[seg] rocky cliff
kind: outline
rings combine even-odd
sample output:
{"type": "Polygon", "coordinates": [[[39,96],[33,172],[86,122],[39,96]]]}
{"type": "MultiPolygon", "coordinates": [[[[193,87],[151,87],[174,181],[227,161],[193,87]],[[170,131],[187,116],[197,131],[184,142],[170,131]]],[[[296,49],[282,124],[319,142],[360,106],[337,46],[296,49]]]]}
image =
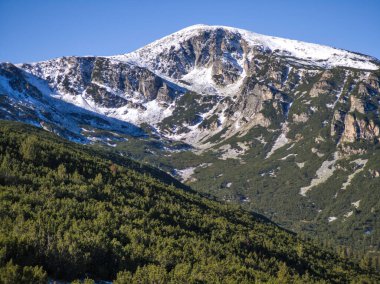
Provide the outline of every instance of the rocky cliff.
{"type": "Polygon", "coordinates": [[[197,190],[210,193],[227,202],[236,202],[249,209],[253,209],[292,229],[306,232],[320,230],[335,236],[343,243],[355,238],[366,246],[373,246],[367,235],[380,240],[375,214],[380,210],[379,197],[380,181],[378,177],[380,157],[378,152],[380,85],[380,62],[372,57],[335,48],[257,34],[247,31],[228,27],[197,25],[185,29],[154,42],[132,53],[106,57],[63,57],[43,62],[15,65],[4,63],[0,65],[0,114],[3,119],[18,120],[37,125],[74,141],[97,144],[109,147],[121,155],[129,155],[160,167],[193,186],[197,190]],[[353,206],[360,199],[360,209],[353,206]]]}

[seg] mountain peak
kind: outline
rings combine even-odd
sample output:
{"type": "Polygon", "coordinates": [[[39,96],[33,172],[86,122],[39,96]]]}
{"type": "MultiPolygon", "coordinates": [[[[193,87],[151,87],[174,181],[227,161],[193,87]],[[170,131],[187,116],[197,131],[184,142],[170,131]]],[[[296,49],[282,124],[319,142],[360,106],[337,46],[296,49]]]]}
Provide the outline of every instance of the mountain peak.
{"type": "Polygon", "coordinates": [[[132,53],[111,57],[66,57],[33,64],[0,64],[0,115],[3,119],[24,121],[80,143],[94,143],[108,148],[117,155],[127,155],[157,165],[186,182],[226,202],[237,202],[249,209],[256,208],[287,228],[328,237],[336,236],[336,241],[342,244],[350,242],[357,247],[373,249],[373,243],[380,243],[380,228],[373,208],[378,208],[379,194],[373,190],[380,187],[380,154],[377,146],[380,139],[380,72],[367,69],[379,69],[379,61],[370,57],[335,48],[257,34],[245,30],[219,26],[195,25],[158,40],[132,53]]]}
{"type": "Polygon", "coordinates": [[[258,47],[266,51],[302,64],[326,68],[343,67],[368,70],[375,70],[379,69],[379,62],[376,58],[328,46],[271,36],[263,35],[246,30],[227,26],[216,26],[201,24],[196,24],[180,30],[174,33],[153,42],[133,52],[124,55],[112,56],[112,58],[123,61],[131,61],[140,65],[149,66],[149,62],[153,62],[164,53],[169,51],[181,49],[185,43],[195,38],[199,38],[200,35],[205,35],[199,44],[206,44],[209,39],[206,34],[210,33],[213,34],[220,30],[224,31],[224,35],[236,36],[240,41],[244,41],[250,49],[258,47]]]}

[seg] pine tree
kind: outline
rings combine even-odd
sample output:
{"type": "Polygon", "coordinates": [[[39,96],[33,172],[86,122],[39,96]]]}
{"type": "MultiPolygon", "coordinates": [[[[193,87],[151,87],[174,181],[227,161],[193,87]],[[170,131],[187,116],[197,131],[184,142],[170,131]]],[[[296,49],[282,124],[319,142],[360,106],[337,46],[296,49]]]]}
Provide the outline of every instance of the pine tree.
{"type": "Polygon", "coordinates": [[[32,135],[33,136],[30,136],[25,140],[22,142],[20,149],[20,152],[22,156],[25,160],[29,160],[34,161],[37,159],[38,151],[38,140],[36,136],[32,135]]]}
{"type": "Polygon", "coordinates": [[[67,172],[66,167],[62,164],[60,164],[57,169],[57,177],[61,180],[63,181],[67,179],[67,172]]]}
{"type": "Polygon", "coordinates": [[[94,184],[96,185],[100,185],[103,184],[103,177],[101,173],[98,173],[95,178],[94,180],[94,184]]]}
{"type": "Polygon", "coordinates": [[[281,283],[285,284],[287,283],[291,283],[291,276],[289,272],[289,268],[287,267],[286,263],[282,262],[279,265],[279,269],[277,273],[277,278],[280,284],[281,283]]]}

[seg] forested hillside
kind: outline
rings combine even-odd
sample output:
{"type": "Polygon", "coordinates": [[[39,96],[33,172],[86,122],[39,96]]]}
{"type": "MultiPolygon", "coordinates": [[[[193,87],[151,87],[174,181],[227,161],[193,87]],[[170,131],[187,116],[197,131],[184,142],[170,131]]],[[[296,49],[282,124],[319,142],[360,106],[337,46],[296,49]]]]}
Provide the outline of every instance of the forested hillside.
{"type": "Polygon", "coordinates": [[[374,57],[331,47],[259,34],[246,30],[223,26],[195,25],[183,29],[128,53],[109,56],[66,56],[39,62],[15,64],[0,61],[0,118],[35,125],[74,142],[103,147],[165,171],[195,190],[214,197],[219,201],[237,204],[246,210],[264,215],[284,228],[312,237],[316,235],[332,246],[348,248],[346,255],[365,255],[375,268],[379,269],[380,245],[380,113],[380,61],[374,57]]]}
{"type": "Polygon", "coordinates": [[[294,283],[351,283],[377,283],[380,279],[374,272],[340,257],[279,227],[265,219],[227,204],[222,204],[200,196],[161,172],[121,157],[114,156],[66,141],[45,131],[19,123],[0,121],[0,283],[46,283],[47,279],[73,280],[78,279],[113,280],[117,283],[251,283],[255,282],[294,283]]]}

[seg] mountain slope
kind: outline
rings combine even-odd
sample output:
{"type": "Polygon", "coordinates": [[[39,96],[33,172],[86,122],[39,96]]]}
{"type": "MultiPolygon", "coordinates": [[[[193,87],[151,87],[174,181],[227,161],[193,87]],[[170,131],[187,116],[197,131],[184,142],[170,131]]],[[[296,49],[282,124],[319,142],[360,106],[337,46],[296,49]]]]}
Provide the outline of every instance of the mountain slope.
{"type": "Polygon", "coordinates": [[[41,126],[71,140],[108,147],[118,155],[128,155],[149,164],[154,165],[179,178],[196,190],[214,195],[221,200],[238,203],[247,209],[262,213],[285,227],[329,239],[333,241],[369,251],[379,251],[380,227],[378,221],[380,186],[379,150],[380,124],[379,120],[380,82],[379,59],[335,48],[266,36],[228,27],[197,25],[180,31],[129,54],[106,57],[65,57],[47,61],[21,65],[1,64],[0,69],[0,113],[2,118],[22,121],[41,126]]]}
{"type": "Polygon", "coordinates": [[[171,57],[177,61],[180,59],[187,59],[188,65],[184,64],[181,65],[183,73],[187,73],[195,65],[206,62],[212,57],[203,57],[202,50],[209,48],[218,48],[218,43],[215,42],[215,36],[223,50],[223,43],[229,50],[230,54],[224,54],[225,59],[234,59],[243,67],[239,60],[246,61],[251,61],[249,49],[256,49],[292,60],[296,63],[314,66],[318,66],[327,69],[337,67],[343,67],[360,69],[365,70],[377,70],[379,61],[375,58],[368,56],[332,47],[282,38],[258,34],[246,30],[223,26],[194,25],[174,33],[128,54],[116,56],[111,56],[111,58],[139,64],[172,77],[181,76],[180,72],[173,72],[177,67],[174,60],[170,63],[165,56],[171,52],[178,57],[171,57]],[[205,43],[210,43],[215,46],[207,47],[205,43]]]}
{"type": "Polygon", "coordinates": [[[133,166],[133,162],[126,160],[120,165],[104,158],[102,153],[61,140],[43,131],[20,124],[1,121],[0,126],[0,147],[1,169],[0,184],[1,220],[0,241],[2,249],[1,265],[12,259],[17,265],[42,266],[52,278],[70,279],[86,276],[98,279],[114,279],[118,271],[118,283],[139,283],[145,279],[168,283],[200,283],[230,282],[234,283],[269,282],[293,282],[308,283],[321,280],[333,283],[364,280],[373,281],[379,280],[375,274],[316,246],[308,241],[301,241],[297,236],[282,229],[260,217],[252,215],[244,211],[203,198],[196,194],[167,185],[165,181],[153,178],[149,173],[133,166]]]}

